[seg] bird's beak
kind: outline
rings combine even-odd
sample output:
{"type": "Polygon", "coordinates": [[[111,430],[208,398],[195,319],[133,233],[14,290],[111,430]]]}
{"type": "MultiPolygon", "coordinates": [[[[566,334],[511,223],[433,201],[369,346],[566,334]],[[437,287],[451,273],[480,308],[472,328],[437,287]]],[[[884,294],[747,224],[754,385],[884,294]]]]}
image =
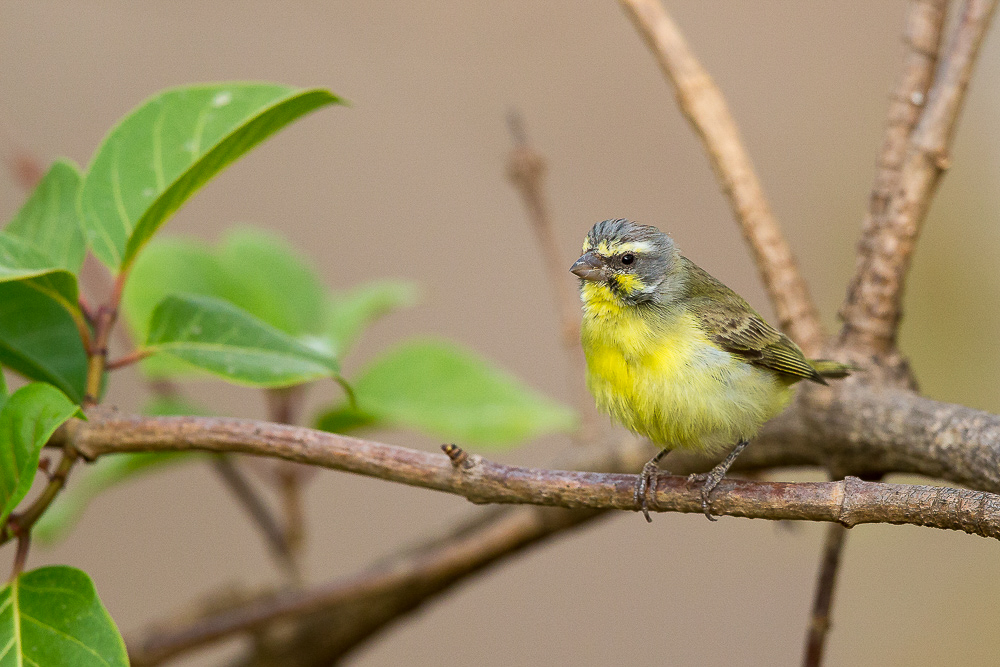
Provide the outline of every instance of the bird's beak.
{"type": "Polygon", "coordinates": [[[584,254],[571,266],[570,271],[579,277],[584,280],[595,281],[604,280],[606,276],[604,261],[598,255],[591,251],[584,254]]]}

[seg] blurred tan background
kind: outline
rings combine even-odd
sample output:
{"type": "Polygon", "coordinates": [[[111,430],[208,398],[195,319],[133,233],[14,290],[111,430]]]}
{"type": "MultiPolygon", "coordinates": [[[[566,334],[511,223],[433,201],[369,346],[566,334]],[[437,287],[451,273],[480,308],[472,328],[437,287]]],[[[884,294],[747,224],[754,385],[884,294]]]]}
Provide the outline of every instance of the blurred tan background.
{"type": "MultiPolygon", "coordinates": [[[[213,240],[230,224],[243,221],[281,231],[314,262],[330,285],[343,287],[380,277],[410,278],[421,284],[422,304],[378,324],[346,363],[348,375],[376,350],[413,334],[440,334],[467,344],[554,397],[573,397],[559,343],[551,293],[520,202],[504,178],[507,110],[520,109],[534,143],[549,159],[548,192],[567,269],[590,225],[607,217],[627,216],[672,232],[684,252],[770,315],[757,275],[704,157],[653,60],[615,2],[450,1],[429,3],[307,2],[0,2],[0,122],[7,139],[47,162],[63,154],[84,165],[104,134],[120,116],[160,88],[201,80],[256,79],[330,88],[353,106],[322,110],[284,131],[215,180],[169,223],[165,231],[213,240]]],[[[782,665],[799,662],[823,527],[663,514],[650,527],[636,514],[620,514],[546,545],[475,578],[401,623],[352,656],[355,665],[577,664],[782,665]]],[[[695,50],[727,96],[769,195],[831,329],[850,272],[891,87],[900,65],[904,2],[667,3],[695,50]]],[[[902,339],[927,394],[1000,411],[997,264],[1000,160],[1000,38],[988,38],[957,139],[953,168],[943,183],[915,260],[902,339]]],[[[34,550],[30,565],[65,562],[89,571],[112,615],[127,634],[225,585],[278,580],[262,541],[209,469],[192,464],[116,489],[94,504],[72,537],[53,551],[34,550]]],[[[866,526],[850,531],[829,650],[829,665],[989,665],[1000,651],[998,547],[976,537],[908,527],[866,526]]],[[[308,577],[315,582],[343,575],[467,514],[471,508],[459,498],[323,471],[308,489],[308,577]]],[[[204,383],[192,391],[222,413],[261,417],[264,403],[254,392],[204,383]]],[[[569,442],[555,436],[500,456],[505,461],[543,465],[569,442]]],[[[139,408],[142,384],[130,370],[115,379],[109,400],[127,411],[139,408]]],[[[25,197],[13,179],[0,176],[0,215],[8,219],[25,197]]],[[[178,664],[216,665],[239,648],[231,645],[178,664]]],[[[432,449],[439,443],[409,434],[384,434],[385,441],[432,449]]],[[[334,393],[326,387],[312,394],[314,408],[334,393]]]]}

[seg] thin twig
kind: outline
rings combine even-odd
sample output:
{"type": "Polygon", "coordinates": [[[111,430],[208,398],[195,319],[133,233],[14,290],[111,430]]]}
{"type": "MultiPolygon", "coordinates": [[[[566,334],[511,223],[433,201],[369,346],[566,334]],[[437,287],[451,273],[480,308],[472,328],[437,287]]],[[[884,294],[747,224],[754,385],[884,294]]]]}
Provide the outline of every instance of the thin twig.
{"type": "MultiPolygon", "coordinates": [[[[284,518],[282,536],[293,567],[291,571],[293,581],[301,582],[301,558],[305,542],[305,520],[302,499],[303,484],[315,473],[310,468],[286,461],[276,461],[269,479],[274,479],[284,518]]],[[[297,385],[285,388],[271,389],[265,391],[268,409],[268,417],[271,422],[290,425],[296,423],[306,392],[306,385],[297,385]]]]}
{"type": "MultiPolygon", "coordinates": [[[[968,0],[964,4],[948,45],[941,58],[921,116],[910,136],[891,198],[884,206],[884,220],[871,227],[863,246],[867,256],[862,257],[841,312],[844,324],[840,337],[841,347],[889,355],[895,348],[904,285],[915,244],[940,179],[950,163],[950,152],[954,131],[983,38],[989,26],[997,4],[996,0],[968,0]]],[[[933,27],[928,25],[923,31],[932,39],[933,27]]],[[[929,24],[937,19],[932,18],[924,22],[929,24]]]]}
{"type": "MultiPolygon", "coordinates": [[[[569,264],[560,251],[545,196],[544,181],[546,166],[544,158],[529,142],[522,117],[516,111],[508,114],[508,125],[514,145],[508,157],[507,172],[508,178],[521,194],[547,272],[548,280],[559,316],[562,344],[566,354],[572,379],[576,381],[585,364],[580,341],[580,306],[574,282],[570,277],[569,264]]],[[[582,381],[570,382],[574,392],[576,405],[582,421],[577,440],[581,442],[591,442],[599,431],[594,403],[582,381]]]]}
{"type": "Polygon", "coordinates": [[[99,307],[97,313],[94,340],[87,348],[88,362],[86,378],[85,393],[83,404],[84,408],[98,405],[103,378],[106,368],[110,335],[117,321],[122,294],[128,274],[127,270],[116,277],[107,303],[99,307]]]}
{"type": "Polygon", "coordinates": [[[810,355],[818,354],[825,339],[817,311],[788,244],[771,209],[722,93],[691,51],[678,27],[658,0],[619,0],[621,4],[655,56],[661,68],[673,86],[680,107],[702,141],[713,168],[751,250],[778,317],[780,327],[810,355]]]}
{"type": "Polygon", "coordinates": [[[61,460],[55,471],[49,475],[49,481],[41,493],[25,511],[12,515],[0,535],[0,545],[12,539],[28,532],[49,506],[64,486],[67,478],[78,457],[77,451],[71,445],[64,445],[61,460]]]}
{"type": "MultiPolygon", "coordinates": [[[[853,292],[866,264],[870,261],[873,236],[886,224],[886,213],[897,184],[911,133],[918,121],[926,100],[936,67],[947,12],[948,0],[911,0],[904,32],[904,41],[906,48],[900,80],[891,96],[887,123],[882,144],[877,160],[877,169],[866,215],[857,249],[856,271],[849,292],[853,292]]],[[[841,316],[847,320],[849,314],[842,311],[841,316]]]]}
{"type": "Polygon", "coordinates": [[[151,355],[153,351],[146,349],[137,349],[117,359],[106,362],[106,370],[116,370],[139,362],[151,355]]]}
{"type": "Polygon", "coordinates": [[[228,455],[219,455],[212,458],[212,466],[261,531],[272,553],[280,566],[292,578],[297,580],[300,576],[283,532],[264,501],[228,455]]]}
{"type": "Polygon", "coordinates": [[[18,534],[17,541],[17,547],[15,556],[9,581],[15,580],[24,570],[30,548],[30,531],[22,531],[18,534]]]}
{"type": "Polygon", "coordinates": [[[508,178],[521,194],[544,261],[542,263],[546,270],[558,312],[564,346],[569,350],[576,353],[573,362],[580,362],[580,308],[574,281],[570,280],[569,266],[571,261],[564,257],[557,242],[544,190],[544,179],[547,168],[544,157],[529,143],[522,116],[512,111],[508,116],[508,126],[514,145],[508,157],[507,170],[508,178]]]}
{"type": "Polygon", "coordinates": [[[830,625],[831,612],[838,570],[844,543],[846,538],[847,528],[840,524],[832,523],[827,528],[824,549],[816,587],[803,662],[804,667],[819,667],[822,663],[824,648],[830,625]]]}

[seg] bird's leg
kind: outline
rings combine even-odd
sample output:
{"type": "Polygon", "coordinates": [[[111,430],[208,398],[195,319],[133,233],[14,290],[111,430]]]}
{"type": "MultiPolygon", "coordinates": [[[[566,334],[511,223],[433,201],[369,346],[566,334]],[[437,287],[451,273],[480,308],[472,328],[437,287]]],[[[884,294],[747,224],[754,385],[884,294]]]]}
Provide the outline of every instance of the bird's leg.
{"type": "Polygon", "coordinates": [[[655,482],[657,475],[661,472],[658,465],[661,459],[672,450],[669,449],[663,449],[652,458],[645,464],[639,476],[634,493],[634,501],[642,512],[647,522],[652,521],[648,511],[647,492],[652,487],[655,496],[656,485],[655,482]]]}
{"type": "Polygon", "coordinates": [[[724,477],[726,473],[736,459],[749,443],[749,441],[744,439],[739,442],[726,458],[707,473],[689,475],[689,481],[696,481],[705,480],[701,490],[703,511],[708,519],[712,521],[718,520],[712,516],[709,503],[712,492],[724,477]]]}

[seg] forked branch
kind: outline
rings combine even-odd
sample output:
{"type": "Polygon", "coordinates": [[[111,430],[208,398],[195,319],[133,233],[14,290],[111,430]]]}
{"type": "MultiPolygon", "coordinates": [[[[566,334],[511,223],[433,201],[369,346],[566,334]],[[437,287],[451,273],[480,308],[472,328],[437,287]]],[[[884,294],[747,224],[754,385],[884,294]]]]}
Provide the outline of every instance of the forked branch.
{"type": "MultiPolygon", "coordinates": [[[[895,350],[904,284],[917,238],[940,179],[950,163],[950,151],[954,132],[981,44],[996,8],[996,0],[966,0],[948,45],[940,60],[922,112],[909,137],[896,177],[879,175],[889,182],[890,193],[887,201],[883,201],[882,183],[877,179],[873,197],[874,222],[865,226],[857,268],[841,313],[845,324],[839,341],[842,347],[885,355],[895,350]]],[[[911,104],[923,101],[920,87],[926,79],[927,69],[933,66],[934,45],[938,39],[943,8],[929,2],[925,13],[916,12],[911,22],[914,27],[912,60],[919,61],[923,52],[927,62],[913,64],[914,73],[908,71],[899,87],[903,93],[909,92],[911,104]]],[[[886,136],[893,146],[892,155],[898,153],[897,140],[886,136]]],[[[902,133],[891,125],[887,134],[902,133]]]]}

